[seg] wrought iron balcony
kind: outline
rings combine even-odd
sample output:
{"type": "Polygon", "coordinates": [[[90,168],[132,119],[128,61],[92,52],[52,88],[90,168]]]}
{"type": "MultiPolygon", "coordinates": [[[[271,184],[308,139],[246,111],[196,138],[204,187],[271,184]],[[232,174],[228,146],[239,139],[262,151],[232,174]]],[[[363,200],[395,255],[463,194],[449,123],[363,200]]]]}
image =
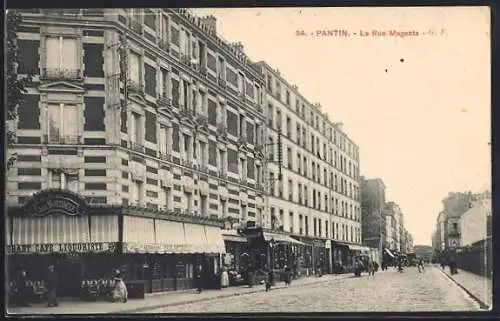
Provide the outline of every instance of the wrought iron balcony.
{"type": "Polygon", "coordinates": [[[243,135],[239,137],[238,140],[238,145],[245,145],[247,142],[248,141],[246,136],[244,135],[243,135]]]}
{"type": "Polygon", "coordinates": [[[227,85],[227,84],[226,80],[220,77],[219,77],[217,81],[218,85],[224,89],[226,89],[227,85]]]}
{"type": "Polygon", "coordinates": [[[222,136],[226,136],[227,134],[227,128],[223,123],[219,123],[217,126],[217,130],[216,131],[217,135],[222,136]]]}
{"type": "Polygon", "coordinates": [[[193,162],[188,160],[184,160],[184,158],[181,163],[183,164],[181,165],[191,168],[193,168],[193,162]]]}
{"type": "Polygon", "coordinates": [[[143,28],[142,24],[139,22],[135,20],[131,19],[130,21],[130,25],[131,29],[140,34],[142,34],[143,28]]]}
{"type": "Polygon", "coordinates": [[[49,144],[73,145],[76,145],[81,144],[82,138],[82,136],[76,135],[44,135],[44,143],[49,144]]]}
{"type": "Polygon", "coordinates": [[[172,99],[168,97],[164,94],[160,95],[159,95],[157,99],[157,105],[160,107],[167,108],[172,106],[172,99]]]}
{"type": "Polygon", "coordinates": [[[160,152],[159,153],[159,158],[163,160],[169,161],[169,163],[172,159],[172,158],[171,154],[160,152]]]}
{"type": "Polygon", "coordinates": [[[186,65],[190,65],[190,59],[189,55],[183,54],[181,54],[180,59],[181,62],[186,65]]]}
{"type": "Polygon", "coordinates": [[[207,75],[207,67],[206,67],[202,65],[200,67],[200,72],[202,75],[202,76],[206,77],[207,75]]]}
{"type": "Polygon", "coordinates": [[[137,93],[141,95],[144,95],[144,85],[137,82],[137,81],[130,79],[128,79],[127,82],[127,88],[129,91],[130,92],[137,93]]]}
{"type": "Polygon", "coordinates": [[[130,147],[133,151],[143,153],[145,152],[145,147],[142,145],[134,142],[130,142],[130,147]]]}
{"type": "Polygon", "coordinates": [[[160,39],[159,42],[159,47],[168,53],[170,52],[170,42],[168,40],[160,39]]]}
{"type": "Polygon", "coordinates": [[[186,118],[194,118],[195,114],[194,113],[191,109],[186,108],[182,108],[179,112],[180,116],[186,118]]]}
{"type": "Polygon", "coordinates": [[[59,69],[43,68],[42,71],[41,75],[41,79],[46,80],[79,80],[83,79],[82,75],[82,71],[79,69],[59,69]]]}
{"type": "Polygon", "coordinates": [[[225,171],[219,171],[218,174],[219,178],[226,180],[227,180],[227,172],[225,171]]]}
{"type": "Polygon", "coordinates": [[[208,117],[202,115],[198,115],[196,118],[196,123],[201,126],[208,126],[208,117]]]}

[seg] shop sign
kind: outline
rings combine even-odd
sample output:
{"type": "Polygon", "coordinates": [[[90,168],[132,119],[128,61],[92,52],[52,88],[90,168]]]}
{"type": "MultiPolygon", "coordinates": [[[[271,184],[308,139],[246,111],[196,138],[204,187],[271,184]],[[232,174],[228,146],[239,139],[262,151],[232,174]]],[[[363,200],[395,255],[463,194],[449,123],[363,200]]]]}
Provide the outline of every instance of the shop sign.
{"type": "Polygon", "coordinates": [[[312,242],[314,246],[319,247],[325,247],[325,242],[321,240],[313,240],[313,242],[312,242]]]}
{"type": "Polygon", "coordinates": [[[98,252],[111,252],[115,251],[116,247],[116,243],[105,243],[90,242],[86,243],[63,243],[41,244],[7,245],[7,254],[39,254],[62,253],[75,253],[98,252]]]}
{"type": "Polygon", "coordinates": [[[86,203],[84,199],[69,191],[59,190],[46,190],[34,195],[32,199],[26,204],[28,212],[36,216],[45,216],[51,214],[62,214],[71,216],[75,216],[84,214],[86,207],[86,203]]]}

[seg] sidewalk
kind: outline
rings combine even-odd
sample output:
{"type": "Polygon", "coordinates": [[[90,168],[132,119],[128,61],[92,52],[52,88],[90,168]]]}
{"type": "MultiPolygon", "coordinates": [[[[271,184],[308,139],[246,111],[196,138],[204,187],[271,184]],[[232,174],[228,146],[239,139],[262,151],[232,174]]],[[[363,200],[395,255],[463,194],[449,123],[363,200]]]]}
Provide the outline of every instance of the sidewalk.
{"type": "MultiPolygon", "coordinates": [[[[221,298],[261,292],[265,291],[265,285],[256,285],[251,288],[245,286],[231,287],[220,290],[206,290],[199,294],[194,290],[147,294],[145,299],[132,299],[125,303],[110,303],[105,301],[91,302],[76,300],[63,300],[58,307],[49,308],[45,308],[44,303],[35,303],[28,307],[20,307],[8,308],[8,314],[108,314],[131,313],[147,313],[147,311],[157,309],[162,307],[179,305],[221,298]]],[[[312,277],[305,277],[297,280],[293,280],[290,287],[294,287],[321,283],[333,280],[342,279],[352,277],[352,273],[347,274],[335,275],[325,275],[320,278],[312,277]]],[[[284,282],[279,282],[272,290],[277,290],[285,288],[284,282]]]]}
{"type": "Polygon", "coordinates": [[[483,308],[487,309],[491,308],[492,304],[493,289],[492,286],[492,279],[475,274],[459,269],[458,270],[458,274],[452,276],[450,272],[448,267],[443,270],[440,267],[439,269],[444,273],[458,285],[462,288],[477,301],[478,301],[483,308]]]}

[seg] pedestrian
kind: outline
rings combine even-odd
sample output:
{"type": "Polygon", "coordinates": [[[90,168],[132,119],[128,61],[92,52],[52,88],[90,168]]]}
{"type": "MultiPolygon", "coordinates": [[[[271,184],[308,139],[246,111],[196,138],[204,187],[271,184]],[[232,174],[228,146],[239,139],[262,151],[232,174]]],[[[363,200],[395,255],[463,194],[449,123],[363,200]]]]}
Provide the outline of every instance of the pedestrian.
{"type": "Polygon", "coordinates": [[[59,276],[55,270],[55,269],[54,265],[50,265],[48,268],[48,273],[47,273],[45,282],[47,291],[48,293],[48,298],[46,307],[54,307],[58,306],[57,295],[57,291],[59,284],[59,276]]]}
{"type": "Polygon", "coordinates": [[[367,268],[369,276],[374,276],[374,266],[373,261],[369,260],[368,259],[367,268]]]}
{"type": "Polygon", "coordinates": [[[115,277],[114,280],[115,282],[114,287],[112,293],[112,302],[122,301],[120,302],[125,303],[126,303],[128,299],[128,291],[124,282],[123,279],[119,277],[115,277]]]}
{"type": "Polygon", "coordinates": [[[291,281],[291,269],[286,264],[284,267],[284,277],[285,285],[288,286],[290,285],[291,281]]]}
{"type": "Polygon", "coordinates": [[[424,263],[422,259],[419,259],[417,266],[418,268],[419,273],[425,272],[424,263]]]}
{"type": "Polygon", "coordinates": [[[198,294],[202,292],[203,272],[203,268],[201,264],[199,264],[196,269],[195,274],[195,282],[198,294]]]}
{"type": "Polygon", "coordinates": [[[267,272],[266,290],[266,292],[270,291],[272,286],[274,282],[274,273],[272,268],[270,266],[267,272]]]}
{"type": "Polygon", "coordinates": [[[30,297],[33,293],[32,290],[30,294],[30,288],[27,283],[28,283],[27,274],[25,270],[22,270],[16,278],[13,285],[14,295],[13,297],[15,305],[25,307],[30,306],[28,302],[30,297]]]}
{"type": "Polygon", "coordinates": [[[225,288],[229,286],[229,276],[226,265],[222,267],[221,278],[221,288],[225,288]]]}

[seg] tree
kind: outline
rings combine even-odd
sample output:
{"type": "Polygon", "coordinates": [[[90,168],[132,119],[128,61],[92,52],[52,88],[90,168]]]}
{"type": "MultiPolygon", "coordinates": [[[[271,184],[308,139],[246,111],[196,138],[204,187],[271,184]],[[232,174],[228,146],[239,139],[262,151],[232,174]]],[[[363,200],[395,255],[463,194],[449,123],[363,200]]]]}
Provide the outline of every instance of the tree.
{"type": "MultiPolygon", "coordinates": [[[[19,63],[19,49],[17,39],[18,28],[22,20],[20,13],[14,10],[8,10],[6,22],[7,26],[7,36],[6,34],[7,42],[7,99],[7,140],[8,148],[11,148],[16,142],[16,136],[13,124],[17,117],[18,106],[24,102],[24,95],[27,93],[26,88],[32,80],[31,74],[25,77],[19,77],[17,74],[17,67],[19,63]]],[[[8,169],[12,168],[17,158],[17,153],[13,153],[8,156],[7,165],[8,169]]]]}

